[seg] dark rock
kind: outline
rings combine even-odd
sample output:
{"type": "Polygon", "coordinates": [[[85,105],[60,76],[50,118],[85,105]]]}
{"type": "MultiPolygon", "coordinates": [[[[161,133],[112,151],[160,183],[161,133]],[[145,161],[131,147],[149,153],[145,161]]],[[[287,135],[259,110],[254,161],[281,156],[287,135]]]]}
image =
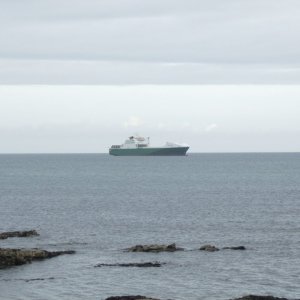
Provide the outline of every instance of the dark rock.
{"type": "Polygon", "coordinates": [[[107,264],[98,264],[94,266],[97,267],[106,267],[104,266],[111,267],[160,267],[166,263],[154,262],[143,262],[141,263],[125,263],[107,264]]]}
{"type": "Polygon", "coordinates": [[[167,245],[161,245],[157,244],[149,245],[138,245],[125,249],[126,251],[131,252],[172,252],[185,250],[182,248],[178,248],[174,242],[173,244],[167,245]]]}
{"type": "Polygon", "coordinates": [[[107,300],[158,300],[160,299],[156,299],[143,296],[137,295],[135,296],[115,296],[104,299],[107,300]]]}
{"type": "Polygon", "coordinates": [[[37,236],[39,235],[36,230],[30,230],[28,231],[18,231],[6,232],[0,233],[0,239],[6,239],[10,237],[24,237],[37,236]]]}
{"type": "Polygon", "coordinates": [[[19,279],[1,279],[1,281],[22,281],[26,282],[37,281],[52,280],[56,278],[54,277],[49,277],[47,278],[37,278],[21,279],[23,278],[19,279]]]}
{"type": "Polygon", "coordinates": [[[47,278],[39,278],[25,279],[20,279],[26,282],[37,281],[51,280],[56,279],[54,277],[51,277],[47,278]]]}
{"type": "Polygon", "coordinates": [[[272,296],[268,296],[252,295],[246,295],[248,296],[244,296],[239,298],[235,298],[234,300],[289,300],[286,298],[281,298],[272,296]]]}
{"type": "Polygon", "coordinates": [[[246,250],[246,247],[242,246],[234,246],[230,247],[223,247],[222,249],[228,250],[226,249],[233,250],[246,250]]]}
{"type": "Polygon", "coordinates": [[[176,245],[177,244],[173,243],[169,245],[167,245],[166,250],[167,251],[176,251],[177,250],[176,245]]]}
{"type": "Polygon", "coordinates": [[[65,254],[73,254],[76,252],[72,250],[62,251],[48,251],[40,249],[16,249],[4,248],[0,248],[0,268],[12,266],[21,265],[28,263],[30,263],[34,260],[42,260],[47,258],[51,258],[57,256],[65,254]]]}
{"type": "Polygon", "coordinates": [[[219,248],[216,247],[212,245],[204,245],[200,247],[199,250],[211,252],[219,251],[219,248]]]}

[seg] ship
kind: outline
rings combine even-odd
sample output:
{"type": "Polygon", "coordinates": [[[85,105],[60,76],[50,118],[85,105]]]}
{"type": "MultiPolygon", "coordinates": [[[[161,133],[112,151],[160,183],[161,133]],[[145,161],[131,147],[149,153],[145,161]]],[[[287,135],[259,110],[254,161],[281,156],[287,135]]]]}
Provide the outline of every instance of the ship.
{"type": "Polygon", "coordinates": [[[158,147],[152,147],[150,144],[150,139],[148,136],[147,141],[144,137],[138,136],[130,136],[123,144],[119,145],[112,145],[109,149],[109,154],[116,156],[185,156],[190,146],[184,144],[180,144],[167,142],[164,146],[158,147]]]}

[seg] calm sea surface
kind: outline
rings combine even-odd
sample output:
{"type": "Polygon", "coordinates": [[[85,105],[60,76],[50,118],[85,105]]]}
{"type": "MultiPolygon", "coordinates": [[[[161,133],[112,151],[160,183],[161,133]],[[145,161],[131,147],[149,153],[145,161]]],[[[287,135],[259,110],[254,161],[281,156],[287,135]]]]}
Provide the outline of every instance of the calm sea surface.
{"type": "Polygon", "coordinates": [[[37,247],[49,250],[61,250],[74,249],[77,253],[0,271],[0,299],[25,300],[71,299],[100,300],[113,295],[138,294],[165,299],[228,299],[250,293],[300,298],[300,154],[191,154],[186,157],[112,157],[102,154],[65,155],[0,155],[0,231],[35,229],[41,234],[37,237],[0,240],[0,247],[37,247]],[[136,244],[174,243],[189,250],[181,252],[152,254],[148,253],[126,253],[121,250],[136,244]],[[124,268],[112,267],[94,268],[99,263],[143,262],[141,261],[158,261],[168,263],[160,268],[124,268]],[[245,245],[247,251],[224,250],[212,253],[195,250],[207,242],[219,247],[245,245]],[[45,279],[28,281],[30,279],[45,279]]]}

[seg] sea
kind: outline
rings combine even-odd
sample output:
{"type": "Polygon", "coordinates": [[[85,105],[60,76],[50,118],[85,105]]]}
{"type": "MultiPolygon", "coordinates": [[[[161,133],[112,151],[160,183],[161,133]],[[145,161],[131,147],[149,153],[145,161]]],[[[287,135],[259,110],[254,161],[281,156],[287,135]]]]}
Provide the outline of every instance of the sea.
{"type": "Polygon", "coordinates": [[[75,250],[77,254],[61,256],[20,266],[0,270],[0,300],[103,300],[110,296],[139,295],[162,299],[187,300],[228,300],[249,294],[270,295],[292,299],[300,298],[300,153],[262,153],[200,154],[192,153],[185,157],[113,157],[106,154],[44,154],[0,155],[0,232],[36,229],[40,235],[35,237],[0,239],[0,248],[39,248],[49,250],[75,250]],[[139,244],[172,244],[183,247],[185,251],[161,253],[126,253],[123,249],[139,244]],[[159,268],[113,267],[94,267],[101,263],[151,262],[167,263],[159,268]],[[222,250],[215,252],[199,251],[200,246],[210,244],[220,248],[231,246],[246,246],[246,251],[222,250]]]}

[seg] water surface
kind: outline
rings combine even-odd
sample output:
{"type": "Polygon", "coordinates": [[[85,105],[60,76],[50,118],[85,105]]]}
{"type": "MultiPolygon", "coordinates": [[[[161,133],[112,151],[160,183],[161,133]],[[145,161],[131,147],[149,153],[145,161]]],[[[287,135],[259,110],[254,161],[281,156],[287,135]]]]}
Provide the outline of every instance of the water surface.
{"type": "Polygon", "coordinates": [[[38,229],[40,237],[0,240],[0,247],[38,247],[50,250],[75,249],[77,253],[0,271],[0,299],[18,300],[65,299],[104,299],[111,295],[140,294],[165,299],[191,300],[200,299],[228,299],[250,293],[300,298],[300,154],[191,154],[186,157],[112,157],[104,154],[58,155],[0,155],[0,231],[38,229]],[[190,251],[154,254],[144,253],[124,253],[122,249],[136,244],[173,243],[190,251]],[[93,268],[98,263],[136,262],[155,261],[168,262],[165,266],[158,268],[93,268]],[[243,245],[247,247],[246,251],[222,251],[210,253],[194,250],[207,243],[221,247],[243,245]],[[27,279],[45,279],[29,281],[27,279]]]}

